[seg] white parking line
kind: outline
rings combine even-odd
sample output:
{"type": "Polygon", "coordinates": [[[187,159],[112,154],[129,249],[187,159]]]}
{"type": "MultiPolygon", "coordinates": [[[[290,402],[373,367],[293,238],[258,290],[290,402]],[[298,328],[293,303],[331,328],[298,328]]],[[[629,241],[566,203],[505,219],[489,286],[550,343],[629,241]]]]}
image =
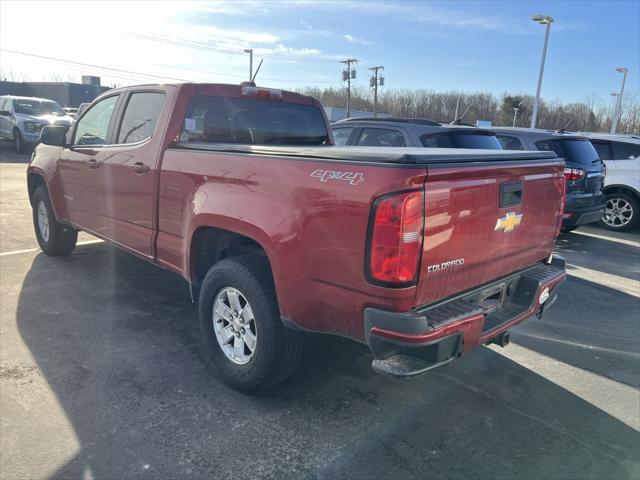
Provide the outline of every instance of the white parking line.
{"type": "MultiPolygon", "coordinates": [[[[17,250],[5,252],[0,253],[0,257],[7,256],[29,253],[40,251],[40,248],[31,248],[27,249],[17,250]]],[[[94,240],[90,240],[78,242],[77,243],[78,246],[98,243],[102,243],[104,241],[100,239],[96,239],[94,240]]]]}
{"type": "Polygon", "coordinates": [[[640,241],[636,240],[629,239],[619,238],[612,236],[617,232],[613,232],[612,235],[594,233],[581,230],[577,230],[574,232],[576,234],[609,241],[627,245],[638,247],[640,247],[640,241]]]}
{"type": "Polygon", "coordinates": [[[620,291],[636,297],[640,297],[640,283],[638,280],[625,278],[625,277],[607,273],[597,270],[579,266],[567,262],[567,272],[569,275],[620,291]]]}

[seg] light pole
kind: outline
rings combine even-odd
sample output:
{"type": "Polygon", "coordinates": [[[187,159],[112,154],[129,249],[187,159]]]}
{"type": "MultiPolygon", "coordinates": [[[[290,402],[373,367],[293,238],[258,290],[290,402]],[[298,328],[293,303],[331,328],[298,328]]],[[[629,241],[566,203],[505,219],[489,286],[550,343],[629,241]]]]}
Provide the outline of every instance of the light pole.
{"type": "Polygon", "coordinates": [[[616,123],[618,105],[619,99],[619,95],[621,95],[617,92],[612,92],[611,95],[615,100],[614,101],[614,107],[612,117],[612,122],[611,133],[614,134],[617,126],[616,123]]]}
{"type": "Polygon", "coordinates": [[[531,18],[536,22],[546,26],[544,43],[537,88],[531,122],[531,128],[535,128],[536,124],[540,98],[540,94],[543,75],[549,35],[551,23],[553,23],[553,17],[546,15],[535,15],[531,18]]]}
{"type": "Polygon", "coordinates": [[[512,126],[515,127],[516,124],[517,114],[519,110],[518,106],[513,108],[514,111],[513,124],[512,126]]]}
{"type": "Polygon", "coordinates": [[[249,68],[249,81],[251,82],[253,78],[253,71],[252,67],[253,63],[253,49],[245,49],[244,51],[245,53],[249,53],[250,57],[249,68]]]}
{"type": "Polygon", "coordinates": [[[622,100],[628,69],[625,67],[617,67],[616,70],[618,72],[623,73],[623,78],[620,93],[616,94],[617,98],[614,114],[614,118],[612,120],[611,134],[615,134],[622,111],[622,100]]]}

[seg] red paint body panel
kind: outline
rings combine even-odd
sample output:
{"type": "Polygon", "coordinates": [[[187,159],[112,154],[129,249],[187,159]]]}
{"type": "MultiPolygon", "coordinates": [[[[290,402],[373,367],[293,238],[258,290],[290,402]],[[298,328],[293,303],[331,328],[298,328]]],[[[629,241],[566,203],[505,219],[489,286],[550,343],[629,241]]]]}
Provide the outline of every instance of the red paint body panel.
{"type": "MultiPolygon", "coordinates": [[[[39,145],[27,172],[44,177],[58,219],[94,233],[141,257],[174,271],[192,282],[194,271],[191,239],[199,228],[214,227],[246,236],[262,246],[271,264],[281,314],[302,328],[363,340],[363,310],[368,307],[402,313],[533,264],[550,255],[560,208],[562,161],[475,166],[443,167],[336,161],[321,159],[183,149],[176,147],[189,101],[195,95],[241,96],[239,86],[186,84],[128,88],[109,92],[119,92],[123,99],[133,91],[158,90],[165,92],[165,103],[153,137],[137,145],[103,145],[93,148],[73,149],[39,145]],[[372,203],[381,195],[409,189],[425,189],[425,235],[418,285],[404,288],[390,288],[372,285],[365,277],[367,233],[372,203]],[[498,209],[498,187],[503,181],[523,181],[525,202],[515,210],[524,214],[522,227],[510,233],[493,231],[498,216],[515,209],[498,209]],[[365,180],[356,185],[343,181],[322,181],[310,174],[319,168],[360,173],[365,180]],[[426,275],[426,266],[464,256],[466,262],[458,268],[426,275]],[[138,175],[131,166],[138,161],[148,166],[150,171],[138,175]],[[87,159],[96,158],[99,168],[87,168],[87,159]]],[[[282,101],[318,105],[316,99],[284,91],[282,101]]],[[[479,338],[475,319],[466,319],[460,327],[479,338]]]]}
{"type": "Polygon", "coordinates": [[[425,229],[421,273],[415,301],[416,307],[486,283],[547,258],[553,247],[557,219],[561,212],[561,201],[563,197],[563,162],[559,161],[550,164],[524,163],[444,168],[429,167],[428,178],[425,188],[425,229]],[[501,183],[522,182],[522,204],[500,209],[499,204],[501,183]],[[523,215],[521,224],[511,232],[495,229],[497,219],[509,212],[523,215]],[[428,272],[428,267],[457,259],[464,259],[464,264],[433,272],[428,272]]]}
{"type": "Polygon", "coordinates": [[[169,149],[164,156],[160,186],[158,255],[189,279],[193,268],[189,263],[189,246],[194,232],[198,227],[214,226],[253,238],[264,248],[270,260],[282,315],[306,329],[325,331],[362,339],[362,311],[365,305],[399,311],[411,309],[415,289],[387,289],[370,285],[364,278],[365,260],[364,252],[371,204],[375,198],[391,191],[420,188],[426,179],[426,168],[388,168],[383,166],[351,166],[364,174],[366,181],[355,187],[344,181],[322,182],[309,175],[316,169],[327,168],[327,162],[259,156],[254,156],[169,149]]]}

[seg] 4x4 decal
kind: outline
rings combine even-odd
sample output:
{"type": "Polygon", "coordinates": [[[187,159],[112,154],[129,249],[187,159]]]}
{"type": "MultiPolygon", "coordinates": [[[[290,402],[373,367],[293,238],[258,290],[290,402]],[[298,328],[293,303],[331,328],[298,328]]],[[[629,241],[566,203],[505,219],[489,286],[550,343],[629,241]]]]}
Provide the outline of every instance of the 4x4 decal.
{"type": "Polygon", "coordinates": [[[337,180],[346,181],[353,185],[357,185],[365,180],[363,173],[355,172],[345,172],[325,170],[315,170],[309,176],[316,178],[320,178],[320,182],[326,182],[330,180],[337,180]]]}

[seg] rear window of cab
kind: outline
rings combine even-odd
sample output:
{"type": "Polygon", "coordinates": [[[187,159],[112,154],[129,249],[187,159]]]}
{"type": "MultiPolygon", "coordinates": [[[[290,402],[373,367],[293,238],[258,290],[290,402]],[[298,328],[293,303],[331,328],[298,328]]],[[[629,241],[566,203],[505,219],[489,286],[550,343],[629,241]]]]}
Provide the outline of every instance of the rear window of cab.
{"type": "Polygon", "coordinates": [[[190,101],[184,121],[181,142],[193,142],[271,145],[324,145],[329,143],[329,136],[323,114],[317,106],[256,99],[213,96],[195,96],[190,101]]]}

